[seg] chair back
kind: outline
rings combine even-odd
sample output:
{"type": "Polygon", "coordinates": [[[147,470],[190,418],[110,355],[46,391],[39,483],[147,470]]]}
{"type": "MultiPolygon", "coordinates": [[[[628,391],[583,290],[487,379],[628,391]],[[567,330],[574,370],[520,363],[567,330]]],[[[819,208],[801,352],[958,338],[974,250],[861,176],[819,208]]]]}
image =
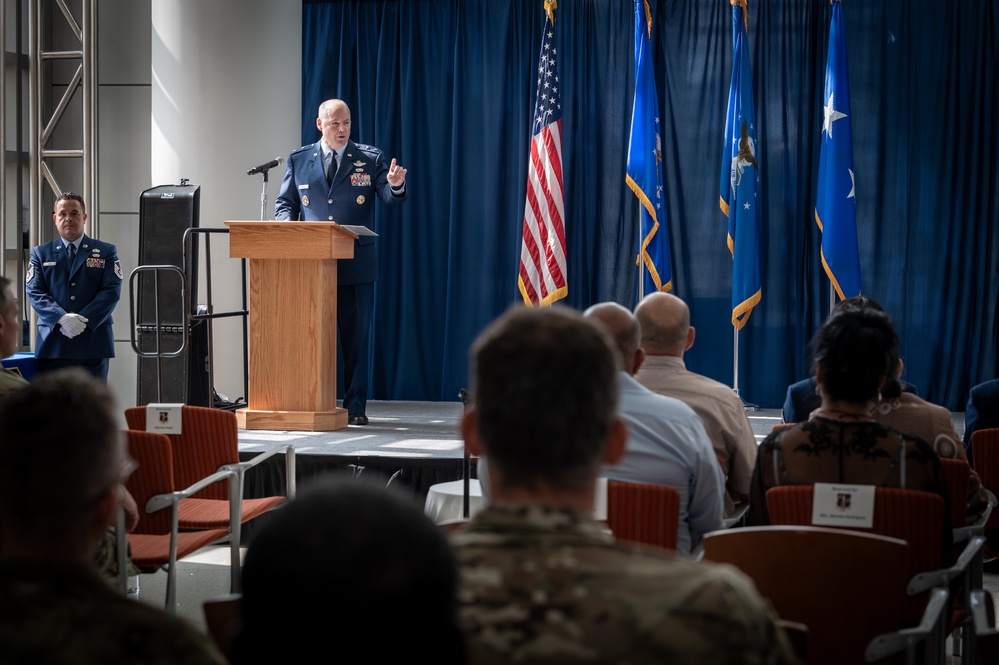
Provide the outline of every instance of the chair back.
{"type": "MultiPolygon", "coordinates": [[[[174,446],[174,468],[177,487],[187,487],[215,472],[220,466],[238,463],[238,424],[235,414],[227,410],[196,406],[184,405],[181,411],[181,433],[168,435],[174,446]]],[[[138,406],[125,409],[126,422],[131,429],[146,430],[146,407],[138,406]]],[[[199,498],[219,500],[228,500],[228,489],[225,483],[219,481],[194,495],[199,498]]]]}
{"type": "MultiPolygon", "coordinates": [[[[941,569],[942,560],[945,506],[942,498],[935,494],[916,490],[876,487],[875,491],[873,523],[871,528],[861,531],[904,540],[909,545],[905,577],[910,580],[919,573],[941,569]]],[[[814,486],[810,485],[775,486],[765,493],[771,524],[798,525],[811,525],[814,486]]],[[[908,598],[906,616],[909,621],[918,622],[930,594],[925,592],[908,598]]]]}
{"type": "MultiPolygon", "coordinates": [[[[973,466],[984,487],[995,492],[999,489],[999,428],[986,428],[976,430],[972,435],[972,454],[973,466]]],[[[999,528],[999,511],[993,510],[984,528],[999,528]]]]}
{"type": "Polygon", "coordinates": [[[618,541],[646,544],[667,549],[676,549],[678,537],[680,506],[680,495],[674,488],[663,486],[609,480],[607,484],[607,525],[618,541]]]}
{"type": "Polygon", "coordinates": [[[229,661],[232,656],[232,646],[235,639],[241,630],[243,621],[242,606],[242,596],[239,592],[207,599],[203,602],[202,607],[206,625],[206,630],[222,654],[229,661]]]}
{"type": "Polygon", "coordinates": [[[137,526],[131,533],[138,534],[162,535],[171,533],[171,513],[167,509],[149,513],[145,512],[145,506],[151,496],[160,494],[175,492],[172,445],[168,437],[163,434],[129,429],[125,431],[128,453],[137,463],[136,469],[127,479],[125,485],[135,500],[139,510],[139,518],[137,526]]]}
{"type": "Polygon", "coordinates": [[[865,649],[875,636],[897,630],[902,620],[907,580],[905,573],[908,545],[900,539],[842,529],[807,526],[765,526],[716,531],[705,535],[703,542],[704,560],[733,564],[751,578],[762,595],[770,600],[780,619],[805,624],[807,629],[806,663],[811,664],[865,663],[865,649]]]}
{"type": "Polygon", "coordinates": [[[968,463],[963,460],[950,458],[940,458],[941,468],[944,479],[947,486],[951,513],[951,524],[954,529],[965,525],[967,512],[969,485],[971,469],[968,463]]]}

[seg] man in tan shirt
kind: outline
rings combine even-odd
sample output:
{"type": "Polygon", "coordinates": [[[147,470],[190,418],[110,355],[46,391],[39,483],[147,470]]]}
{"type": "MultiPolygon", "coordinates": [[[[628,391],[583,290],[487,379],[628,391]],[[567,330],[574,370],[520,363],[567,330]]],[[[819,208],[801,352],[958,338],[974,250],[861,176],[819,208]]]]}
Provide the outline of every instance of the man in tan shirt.
{"type": "Polygon", "coordinates": [[[725,515],[730,517],[738,504],[747,500],[757,452],[757,443],[741,400],[730,387],[705,376],[687,370],[683,358],[684,352],[692,347],[695,339],[695,328],[691,326],[689,308],[679,297],[662,292],[646,295],[634,310],[642,331],[641,345],[647,357],[635,377],[639,383],[652,391],[679,399],[687,404],[698,414],[711,441],[726,478],[725,515]]]}

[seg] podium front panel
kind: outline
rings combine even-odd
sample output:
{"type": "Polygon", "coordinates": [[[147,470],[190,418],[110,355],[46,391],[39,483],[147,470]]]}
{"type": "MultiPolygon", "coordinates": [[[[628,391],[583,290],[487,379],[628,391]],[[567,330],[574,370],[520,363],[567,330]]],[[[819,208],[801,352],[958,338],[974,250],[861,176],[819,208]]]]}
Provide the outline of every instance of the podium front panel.
{"type": "Polygon", "coordinates": [[[326,412],[336,409],[336,260],[251,259],[249,277],[250,305],[249,314],[249,383],[248,406],[251,410],[326,412]]]}

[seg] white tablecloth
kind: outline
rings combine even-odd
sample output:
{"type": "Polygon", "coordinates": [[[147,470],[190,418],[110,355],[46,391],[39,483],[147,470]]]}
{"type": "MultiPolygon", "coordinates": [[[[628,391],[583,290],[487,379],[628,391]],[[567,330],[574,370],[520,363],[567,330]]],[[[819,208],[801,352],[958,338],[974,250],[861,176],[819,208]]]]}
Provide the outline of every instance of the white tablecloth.
{"type": "MultiPolygon", "coordinates": [[[[429,489],[425,505],[425,513],[436,523],[463,518],[463,500],[464,492],[463,488],[464,480],[459,480],[432,485],[429,489]]],[[[469,480],[469,517],[471,517],[485,505],[479,480],[474,478],[469,480]]]]}
{"type": "MultiPolygon", "coordinates": [[[[463,480],[434,484],[429,488],[425,505],[425,513],[436,523],[463,518],[463,480]]],[[[606,520],[607,500],[607,480],[599,477],[596,482],[594,513],[594,518],[600,521],[606,520]]],[[[469,479],[469,517],[473,516],[485,506],[486,502],[478,479],[469,479]]]]}

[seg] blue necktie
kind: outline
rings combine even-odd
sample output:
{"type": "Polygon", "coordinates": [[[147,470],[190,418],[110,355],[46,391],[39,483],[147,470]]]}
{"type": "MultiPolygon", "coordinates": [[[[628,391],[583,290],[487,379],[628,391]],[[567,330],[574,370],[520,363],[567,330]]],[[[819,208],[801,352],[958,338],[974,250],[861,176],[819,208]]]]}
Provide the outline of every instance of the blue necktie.
{"type": "Polygon", "coordinates": [[[338,166],[337,163],[337,154],[335,151],[331,151],[330,161],[327,172],[327,178],[328,184],[332,185],[332,181],[337,171],[338,166]]]}
{"type": "Polygon", "coordinates": [[[73,265],[75,261],[76,251],[76,247],[74,243],[70,243],[67,248],[68,250],[69,260],[70,266],[74,266],[73,265]]]}

